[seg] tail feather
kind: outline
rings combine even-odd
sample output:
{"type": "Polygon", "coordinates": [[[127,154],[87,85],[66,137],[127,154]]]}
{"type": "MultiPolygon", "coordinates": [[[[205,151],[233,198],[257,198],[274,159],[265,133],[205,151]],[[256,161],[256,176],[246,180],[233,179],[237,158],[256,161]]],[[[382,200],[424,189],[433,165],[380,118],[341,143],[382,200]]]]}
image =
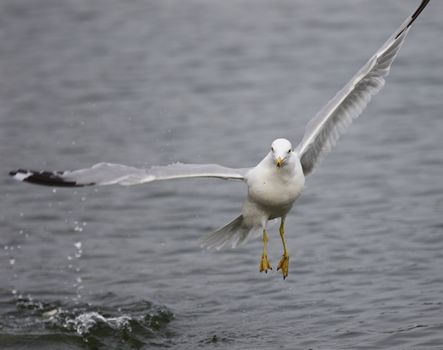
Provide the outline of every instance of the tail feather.
{"type": "Polygon", "coordinates": [[[244,242],[253,227],[246,224],[243,219],[242,214],[235,219],[223,227],[219,229],[213,233],[203,238],[202,241],[201,246],[208,249],[221,249],[226,243],[231,242],[233,249],[243,242],[244,242]]]}

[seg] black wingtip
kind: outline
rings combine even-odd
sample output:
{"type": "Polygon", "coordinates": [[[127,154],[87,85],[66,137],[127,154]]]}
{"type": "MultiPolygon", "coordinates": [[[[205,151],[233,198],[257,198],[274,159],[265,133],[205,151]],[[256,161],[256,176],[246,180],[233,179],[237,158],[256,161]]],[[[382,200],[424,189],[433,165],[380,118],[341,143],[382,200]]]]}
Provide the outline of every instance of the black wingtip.
{"type": "Polygon", "coordinates": [[[84,184],[80,184],[74,181],[66,179],[62,176],[64,172],[37,171],[30,170],[18,169],[19,170],[9,172],[10,176],[19,181],[26,182],[38,185],[48,186],[55,187],[82,187],[87,186],[94,185],[94,183],[84,184]]]}
{"type": "Polygon", "coordinates": [[[412,24],[421,13],[428,4],[431,1],[429,0],[422,0],[422,2],[418,8],[411,17],[411,21],[408,23],[407,27],[411,26],[412,24]]]}
{"type": "Polygon", "coordinates": [[[395,39],[396,39],[402,35],[402,33],[410,27],[418,17],[431,0],[422,0],[421,4],[419,6],[416,11],[412,14],[411,18],[407,25],[396,35],[395,39]]]}

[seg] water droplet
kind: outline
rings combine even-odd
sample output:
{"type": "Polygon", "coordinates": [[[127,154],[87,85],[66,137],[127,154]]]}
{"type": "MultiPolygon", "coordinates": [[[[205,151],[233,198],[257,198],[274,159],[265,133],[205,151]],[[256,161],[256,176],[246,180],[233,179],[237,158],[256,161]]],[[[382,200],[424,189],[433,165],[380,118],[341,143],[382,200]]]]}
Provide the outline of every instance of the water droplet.
{"type": "Polygon", "coordinates": [[[78,242],[74,243],[74,246],[78,249],[80,250],[82,246],[82,244],[79,240],[78,242]]]}
{"type": "Polygon", "coordinates": [[[56,193],[57,191],[56,187],[55,189],[54,187],[52,190],[53,193],[56,193]]]}
{"type": "Polygon", "coordinates": [[[42,314],[43,317],[51,317],[56,315],[59,311],[58,309],[55,309],[47,311],[42,314]]]}

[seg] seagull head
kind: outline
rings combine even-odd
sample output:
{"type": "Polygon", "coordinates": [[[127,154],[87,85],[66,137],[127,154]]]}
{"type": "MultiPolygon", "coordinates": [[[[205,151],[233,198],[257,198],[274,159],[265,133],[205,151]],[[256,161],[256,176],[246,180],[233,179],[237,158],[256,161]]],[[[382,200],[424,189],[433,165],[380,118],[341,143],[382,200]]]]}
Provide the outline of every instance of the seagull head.
{"type": "Polygon", "coordinates": [[[271,150],[272,158],[277,167],[280,168],[286,165],[291,157],[291,156],[293,152],[292,148],[292,144],[288,140],[283,138],[280,138],[273,141],[271,146],[271,150]]]}

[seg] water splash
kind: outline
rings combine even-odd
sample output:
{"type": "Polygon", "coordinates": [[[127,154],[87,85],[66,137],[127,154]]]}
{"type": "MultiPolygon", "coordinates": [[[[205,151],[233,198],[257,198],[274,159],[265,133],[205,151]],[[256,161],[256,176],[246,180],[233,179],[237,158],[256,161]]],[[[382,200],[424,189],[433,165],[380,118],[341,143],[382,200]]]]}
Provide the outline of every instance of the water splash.
{"type": "Polygon", "coordinates": [[[92,346],[106,348],[111,345],[120,344],[119,348],[136,348],[149,344],[170,343],[174,334],[168,330],[168,325],[174,318],[173,313],[165,307],[156,305],[144,300],[127,303],[119,303],[111,302],[112,306],[107,306],[88,304],[69,304],[57,301],[53,302],[42,302],[29,296],[25,297],[19,295],[9,302],[9,312],[0,316],[0,328],[4,334],[9,334],[19,340],[31,335],[36,337],[43,342],[45,338],[53,340],[60,338],[60,344],[66,344],[71,339],[73,343],[78,344],[78,339],[92,346]]]}
{"type": "Polygon", "coordinates": [[[128,315],[124,315],[116,317],[106,317],[97,312],[89,312],[83,313],[72,319],[68,319],[64,322],[63,326],[67,329],[74,331],[81,336],[87,336],[93,329],[99,325],[103,325],[108,327],[114,330],[128,330],[130,333],[132,330],[130,326],[131,317],[128,315]]]}

